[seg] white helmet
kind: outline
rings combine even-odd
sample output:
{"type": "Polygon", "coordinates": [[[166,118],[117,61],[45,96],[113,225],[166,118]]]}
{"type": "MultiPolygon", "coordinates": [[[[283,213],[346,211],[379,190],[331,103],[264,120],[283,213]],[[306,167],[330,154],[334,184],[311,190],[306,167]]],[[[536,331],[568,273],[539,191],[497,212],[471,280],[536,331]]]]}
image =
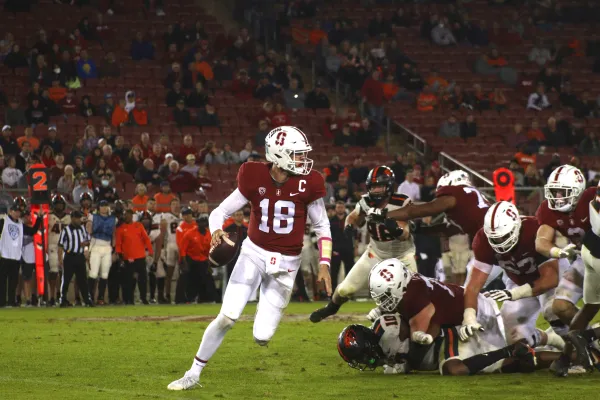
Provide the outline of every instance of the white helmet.
{"type": "Polygon", "coordinates": [[[369,280],[370,295],[381,310],[387,313],[391,313],[395,311],[403,296],[406,291],[408,283],[412,277],[412,273],[403,262],[395,258],[382,261],[374,266],[370,271],[369,280]]]}
{"type": "Polygon", "coordinates": [[[451,186],[451,184],[450,173],[447,173],[440,177],[437,183],[437,189],[441,188],[439,187],[451,186]]]}
{"type": "Polygon", "coordinates": [[[502,201],[494,204],[489,208],[484,218],[484,232],[488,239],[489,244],[497,253],[502,254],[511,250],[518,242],[520,233],[521,221],[518,210],[514,204],[506,201],[502,201]]]}
{"type": "Polygon", "coordinates": [[[552,210],[563,212],[569,212],[574,208],[578,201],[586,186],[586,179],[579,169],[570,165],[563,165],[552,171],[544,188],[545,197],[548,201],[548,207],[552,210]]]}
{"type": "Polygon", "coordinates": [[[448,186],[473,186],[471,182],[470,177],[465,171],[461,170],[453,170],[447,174],[448,176],[448,182],[449,180],[448,186]]]}
{"type": "Polygon", "coordinates": [[[312,148],[308,142],[306,135],[296,127],[288,126],[281,126],[270,131],[265,140],[265,145],[266,159],[282,169],[297,175],[309,175],[314,161],[306,157],[312,148]]]}

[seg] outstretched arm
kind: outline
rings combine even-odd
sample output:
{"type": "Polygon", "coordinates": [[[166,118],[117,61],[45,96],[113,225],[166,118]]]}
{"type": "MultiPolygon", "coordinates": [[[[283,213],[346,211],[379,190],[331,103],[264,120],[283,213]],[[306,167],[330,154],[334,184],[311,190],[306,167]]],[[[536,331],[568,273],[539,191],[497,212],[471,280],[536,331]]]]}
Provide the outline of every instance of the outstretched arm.
{"type": "Polygon", "coordinates": [[[422,217],[434,216],[453,208],[456,204],[456,198],[452,196],[441,196],[427,203],[415,204],[411,204],[393,211],[387,213],[388,218],[404,221],[422,217]]]}

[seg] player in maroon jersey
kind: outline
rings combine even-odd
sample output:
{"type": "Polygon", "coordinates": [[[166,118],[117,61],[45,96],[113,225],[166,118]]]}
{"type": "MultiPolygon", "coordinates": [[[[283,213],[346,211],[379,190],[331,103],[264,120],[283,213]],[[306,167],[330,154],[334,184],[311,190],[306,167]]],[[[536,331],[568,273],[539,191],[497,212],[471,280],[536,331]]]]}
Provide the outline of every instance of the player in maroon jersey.
{"type": "Polygon", "coordinates": [[[536,321],[541,310],[545,318],[552,326],[560,322],[551,309],[553,290],[558,284],[558,262],[535,252],[535,237],[539,226],[536,220],[530,217],[520,217],[517,209],[512,203],[503,201],[491,206],[485,217],[483,228],[478,231],[473,242],[474,268],[465,288],[464,303],[464,313],[461,331],[461,339],[466,340],[478,332],[482,327],[476,318],[479,294],[493,266],[498,265],[504,270],[508,279],[505,279],[506,289],[489,291],[484,294],[493,300],[504,302],[501,311],[505,326],[507,343],[512,343],[524,339],[533,347],[543,344],[549,344],[561,348],[564,344],[558,335],[553,332],[547,334],[536,329],[536,321]]]}
{"type": "Polygon", "coordinates": [[[586,180],[580,170],[570,165],[563,165],[554,170],[548,179],[545,189],[545,199],[539,207],[536,216],[540,225],[536,241],[536,250],[545,256],[560,259],[561,268],[566,270],[562,277],[556,290],[556,295],[553,304],[553,311],[566,325],[570,324],[578,309],[576,305],[583,295],[583,286],[584,264],[578,253],[585,233],[591,229],[589,214],[589,203],[595,198],[596,188],[586,188],[586,180]],[[568,239],[569,243],[560,243],[561,236],[568,239]]]}
{"type": "Polygon", "coordinates": [[[209,325],[205,331],[198,351],[191,367],[184,376],[168,385],[168,390],[184,390],[192,388],[199,384],[200,373],[222,342],[226,333],[240,316],[251,295],[260,287],[260,298],[254,322],[253,335],[256,342],[262,346],[266,345],[274,334],[290,298],[296,275],[300,267],[304,232],[307,216],[311,219],[318,241],[320,255],[318,281],[325,281],[327,293],[331,296],[331,284],[329,270],[332,248],[329,222],[322,198],[325,194],[325,183],[322,175],[312,169],[313,161],[306,156],[312,149],[304,133],[295,127],[283,126],[270,131],[265,141],[267,163],[247,162],[240,167],[238,174],[238,188],[210,214],[209,224],[212,235],[212,246],[217,245],[226,234],[222,229],[225,220],[250,202],[252,210],[248,230],[248,236],[242,244],[240,254],[230,277],[219,314],[209,325]]]}

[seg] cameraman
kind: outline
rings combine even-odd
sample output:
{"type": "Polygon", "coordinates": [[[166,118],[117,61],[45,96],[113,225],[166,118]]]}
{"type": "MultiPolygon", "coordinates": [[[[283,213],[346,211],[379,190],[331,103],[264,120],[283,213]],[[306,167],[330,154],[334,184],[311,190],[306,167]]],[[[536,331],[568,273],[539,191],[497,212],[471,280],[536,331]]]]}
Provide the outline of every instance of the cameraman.
{"type": "Polygon", "coordinates": [[[198,296],[197,303],[206,302],[216,302],[218,297],[215,285],[209,264],[208,257],[210,249],[211,235],[208,226],[208,214],[202,214],[196,221],[197,229],[192,229],[185,233],[182,239],[181,244],[180,255],[183,261],[182,270],[186,276],[187,282],[187,301],[192,303],[198,296]]]}

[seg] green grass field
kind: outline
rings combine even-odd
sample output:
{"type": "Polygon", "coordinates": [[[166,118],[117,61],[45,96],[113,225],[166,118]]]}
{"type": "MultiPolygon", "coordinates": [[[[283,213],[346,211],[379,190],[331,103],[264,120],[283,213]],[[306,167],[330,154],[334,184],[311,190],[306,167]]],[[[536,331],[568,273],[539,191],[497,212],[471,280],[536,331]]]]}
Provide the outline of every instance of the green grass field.
{"type": "MultiPolygon", "coordinates": [[[[252,322],[239,322],[228,334],[223,345],[200,377],[204,387],[185,392],[170,392],[165,389],[169,382],[180,377],[190,366],[205,327],[219,309],[219,305],[201,306],[150,306],[59,309],[9,309],[0,311],[0,399],[146,399],[373,399],[533,399],[599,399],[600,373],[559,379],[547,372],[525,375],[494,375],[456,378],[427,373],[397,376],[384,376],[381,371],[361,372],[349,368],[337,354],[336,337],[350,318],[313,324],[308,321],[308,314],[320,304],[290,304],[287,313],[290,317],[282,323],[270,345],[265,348],[257,346],[252,339],[252,322]]],[[[372,307],[371,303],[349,303],[341,310],[346,313],[365,313],[372,307]]],[[[255,312],[255,305],[249,305],[245,312],[250,316],[255,312]]]]}

